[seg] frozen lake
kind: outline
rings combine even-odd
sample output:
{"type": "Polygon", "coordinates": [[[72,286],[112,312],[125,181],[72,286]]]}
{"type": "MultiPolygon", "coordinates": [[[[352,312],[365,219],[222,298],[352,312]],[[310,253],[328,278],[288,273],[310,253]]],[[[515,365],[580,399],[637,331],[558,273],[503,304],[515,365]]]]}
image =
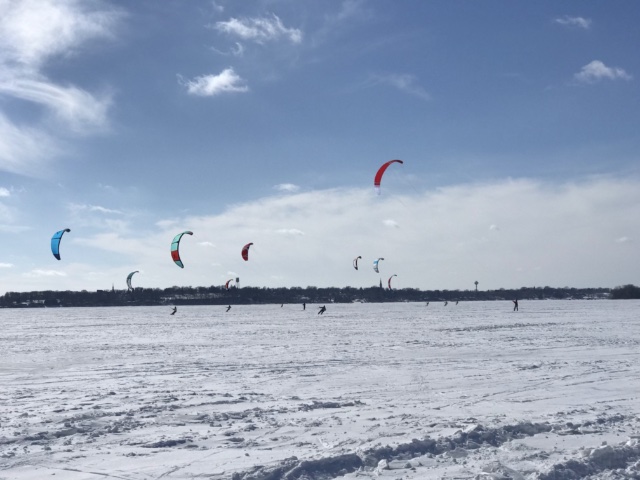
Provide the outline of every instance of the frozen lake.
{"type": "Polygon", "coordinates": [[[235,305],[228,313],[225,306],[180,306],[173,317],[169,307],[0,309],[0,480],[56,478],[71,479],[204,479],[437,478],[499,479],[640,478],[640,301],[592,301],[520,301],[520,312],[513,312],[511,302],[474,302],[448,303],[328,304],[325,315],[317,315],[319,305],[235,305]]]}

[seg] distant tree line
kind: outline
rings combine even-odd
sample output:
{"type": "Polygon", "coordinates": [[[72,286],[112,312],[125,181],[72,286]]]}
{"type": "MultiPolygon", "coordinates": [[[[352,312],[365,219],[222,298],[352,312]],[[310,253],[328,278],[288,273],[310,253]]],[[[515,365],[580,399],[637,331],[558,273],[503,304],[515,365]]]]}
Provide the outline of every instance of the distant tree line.
{"type": "Polygon", "coordinates": [[[136,288],[131,291],[124,290],[64,291],[6,292],[0,299],[0,308],[51,307],[137,306],[171,305],[273,304],[296,303],[318,304],[364,302],[368,303],[395,302],[433,302],[507,300],[580,299],[625,298],[640,298],[640,288],[629,285],[611,290],[607,288],[581,288],[523,287],[519,289],[506,289],[479,291],[471,290],[422,290],[409,288],[389,290],[378,287],[360,288],[346,287],[342,288],[332,287],[326,288],[310,287],[272,288],[248,287],[227,289],[218,286],[202,287],[136,288]]]}
{"type": "Polygon", "coordinates": [[[615,287],[611,291],[611,299],[640,299],[640,287],[630,284],[622,286],[615,287]]]}

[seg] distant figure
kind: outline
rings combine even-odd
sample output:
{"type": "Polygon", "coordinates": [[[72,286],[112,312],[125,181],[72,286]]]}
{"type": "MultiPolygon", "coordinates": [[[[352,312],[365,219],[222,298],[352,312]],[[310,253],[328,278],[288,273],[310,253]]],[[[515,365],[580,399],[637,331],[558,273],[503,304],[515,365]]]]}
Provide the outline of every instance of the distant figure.
{"type": "Polygon", "coordinates": [[[448,305],[448,301],[445,301],[444,306],[447,306],[448,305]]]}
{"type": "Polygon", "coordinates": [[[231,305],[229,305],[226,310],[227,313],[231,308],[231,305]]]}
{"type": "Polygon", "coordinates": [[[321,306],[323,307],[320,307],[318,314],[321,315],[326,311],[326,306],[321,306]]]}
{"type": "Polygon", "coordinates": [[[518,301],[517,299],[513,300],[514,306],[513,312],[514,311],[518,311],[518,301]]]}
{"type": "Polygon", "coordinates": [[[177,306],[176,308],[174,305],[173,310],[170,315],[174,315],[177,311],[177,306]]]}
{"type": "Polygon", "coordinates": [[[456,305],[458,305],[458,301],[456,301],[456,305]]]}
{"type": "Polygon", "coordinates": [[[303,310],[306,310],[306,303],[303,303],[303,310]]]}
{"type": "Polygon", "coordinates": [[[281,309],[283,306],[283,304],[281,304],[281,309]]]}
{"type": "Polygon", "coordinates": [[[429,302],[426,302],[426,306],[429,306],[429,302]]]}

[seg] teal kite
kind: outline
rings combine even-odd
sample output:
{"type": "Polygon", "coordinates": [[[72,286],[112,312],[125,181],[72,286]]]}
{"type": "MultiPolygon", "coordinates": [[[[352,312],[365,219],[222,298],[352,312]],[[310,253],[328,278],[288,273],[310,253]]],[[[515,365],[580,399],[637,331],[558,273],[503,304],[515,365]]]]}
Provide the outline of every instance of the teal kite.
{"type": "Polygon", "coordinates": [[[173,260],[180,268],[184,268],[184,264],[182,262],[180,258],[179,251],[179,247],[180,241],[183,235],[187,234],[189,235],[193,235],[193,232],[189,231],[185,231],[175,236],[171,244],[171,256],[173,260]]]}

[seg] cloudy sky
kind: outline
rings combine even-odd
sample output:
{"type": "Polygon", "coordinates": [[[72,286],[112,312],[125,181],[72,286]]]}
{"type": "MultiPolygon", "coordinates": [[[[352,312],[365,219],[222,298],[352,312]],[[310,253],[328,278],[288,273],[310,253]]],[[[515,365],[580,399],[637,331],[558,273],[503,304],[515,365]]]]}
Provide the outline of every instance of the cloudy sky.
{"type": "Polygon", "coordinates": [[[640,4],[634,0],[614,2],[554,1],[460,1],[456,2],[339,0],[332,2],[289,0],[224,1],[0,0],[0,291],[124,288],[128,272],[140,270],[133,284],[144,287],[220,285],[239,275],[242,286],[372,286],[392,275],[397,288],[442,289],[486,289],[531,286],[611,287],[640,281],[640,55],[640,4]],[[195,232],[180,244],[184,270],[170,260],[172,236],[186,229],[195,232]],[[372,186],[376,169],[391,158],[405,161],[386,170],[379,197],[372,186]],[[59,262],[50,251],[51,235],[66,227],[59,262]],[[248,263],[239,254],[247,242],[253,242],[248,263]],[[362,256],[358,272],[351,267],[355,256],[362,256]],[[384,256],[377,275],[371,262],[384,256]]]}

